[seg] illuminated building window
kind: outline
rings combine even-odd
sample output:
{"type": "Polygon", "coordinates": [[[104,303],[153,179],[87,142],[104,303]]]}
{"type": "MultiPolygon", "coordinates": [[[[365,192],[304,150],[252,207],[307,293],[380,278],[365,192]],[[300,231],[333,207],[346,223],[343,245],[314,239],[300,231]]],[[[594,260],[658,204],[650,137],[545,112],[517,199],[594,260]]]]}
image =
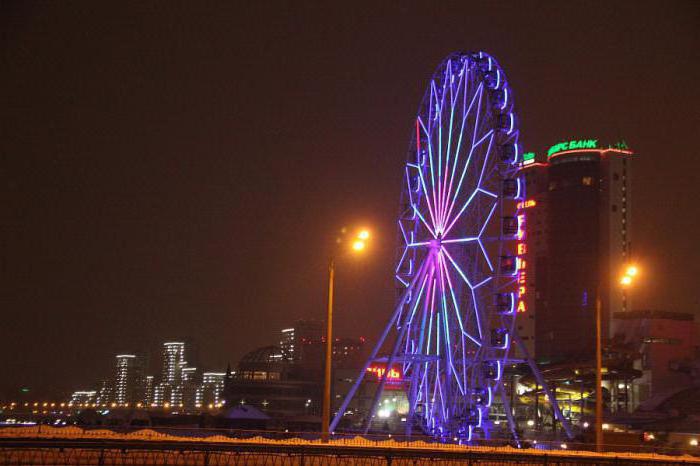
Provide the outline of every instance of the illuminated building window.
{"type": "Polygon", "coordinates": [[[643,339],[644,344],[645,343],[652,343],[677,345],[680,344],[680,340],[675,338],[671,338],[651,337],[647,337],[643,339]]]}
{"type": "Polygon", "coordinates": [[[586,176],[582,178],[582,184],[586,186],[591,186],[592,184],[592,177],[588,176],[586,176]]]}

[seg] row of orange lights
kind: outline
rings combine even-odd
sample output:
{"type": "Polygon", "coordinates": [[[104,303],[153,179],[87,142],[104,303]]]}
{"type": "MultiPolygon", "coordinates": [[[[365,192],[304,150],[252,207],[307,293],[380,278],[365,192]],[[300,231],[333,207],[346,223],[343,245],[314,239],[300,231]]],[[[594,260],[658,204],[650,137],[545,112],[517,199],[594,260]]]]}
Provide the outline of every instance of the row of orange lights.
{"type": "MultiPolygon", "coordinates": [[[[22,404],[25,407],[32,407],[36,408],[41,407],[46,408],[48,407],[53,408],[58,407],[62,408],[69,407],[83,407],[87,408],[92,407],[94,408],[101,407],[107,408],[128,407],[132,406],[138,408],[147,406],[140,402],[132,404],[126,403],[121,404],[113,402],[111,403],[91,403],[87,402],[83,403],[65,402],[34,402],[32,403],[26,402],[22,404]]],[[[1,409],[6,410],[14,410],[18,405],[15,401],[8,404],[0,406],[1,409]]],[[[174,405],[167,402],[161,407],[168,409],[169,408],[184,407],[184,404],[174,405]]],[[[210,409],[220,408],[224,405],[221,403],[215,404],[210,402],[206,407],[210,409]]],[[[159,407],[152,403],[151,407],[159,407]]],[[[202,405],[197,405],[198,408],[203,407],[202,405]]]]}

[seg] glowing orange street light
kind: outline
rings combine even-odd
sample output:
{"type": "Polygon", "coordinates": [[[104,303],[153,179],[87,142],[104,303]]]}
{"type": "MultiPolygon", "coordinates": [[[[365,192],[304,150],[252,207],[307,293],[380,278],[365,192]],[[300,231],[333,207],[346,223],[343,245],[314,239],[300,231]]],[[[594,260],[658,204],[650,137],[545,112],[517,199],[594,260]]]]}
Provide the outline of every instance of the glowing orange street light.
{"type": "MultiPolygon", "coordinates": [[[[329,263],[328,301],[326,318],[327,322],[325,366],[324,375],[324,389],[322,411],[322,432],[321,436],[322,442],[327,443],[330,437],[329,428],[330,421],[331,389],[331,375],[333,336],[332,327],[335,262],[333,257],[331,257],[329,263]]],[[[366,248],[366,244],[370,237],[370,232],[366,229],[361,229],[351,243],[351,251],[358,253],[363,252],[366,248]]],[[[343,227],[340,232],[341,236],[336,239],[337,244],[343,244],[343,238],[347,233],[347,228],[343,227]]]]}
{"type": "Polygon", "coordinates": [[[638,267],[634,265],[630,265],[625,268],[625,273],[620,280],[620,284],[624,286],[628,286],[632,284],[634,277],[638,275],[639,271],[638,267]]]}

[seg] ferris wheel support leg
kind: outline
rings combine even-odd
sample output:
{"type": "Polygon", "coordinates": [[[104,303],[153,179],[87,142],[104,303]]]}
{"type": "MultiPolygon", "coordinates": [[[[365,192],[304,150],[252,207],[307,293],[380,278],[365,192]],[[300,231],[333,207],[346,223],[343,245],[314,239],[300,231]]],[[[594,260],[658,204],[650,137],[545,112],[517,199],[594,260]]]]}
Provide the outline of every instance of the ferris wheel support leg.
{"type": "MultiPolygon", "coordinates": [[[[416,405],[416,400],[418,396],[418,392],[419,378],[421,374],[419,367],[421,363],[414,359],[411,363],[411,382],[409,394],[409,414],[407,418],[407,424],[405,434],[407,437],[411,437],[415,417],[416,405]]],[[[418,348],[423,348],[425,335],[424,332],[427,316],[429,312],[429,305],[427,299],[421,312],[421,322],[420,326],[421,330],[418,344],[418,348]]]]}
{"type": "Polygon", "coordinates": [[[563,416],[558,403],[556,399],[553,395],[548,385],[542,376],[540,371],[535,362],[531,357],[516,331],[513,336],[516,343],[520,348],[524,355],[538,383],[541,385],[552,405],[555,417],[560,423],[567,436],[570,440],[574,438],[569,421],[563,416]]]}
{"type": "MultiPolygon", "coordinates": [[[[424,262],[421,268],[413,279],[409,286],[404,292],[393,314],[380,337],[375,345],[373,350],[343,402],[341,406],[332,421],[329,427],[329,432],[333,433],[354,395],[361,384],[370,365],[375,360],[389,333],[396,320],[399,316],[407,298],[420,278],[424,274],[426,266],[424,262]]],[[[373,406],[370,408],[373,410],[373,406]]]]}
{"type": "Polygon", "coordinates": [[[368,415],[365,421],[364,432],[366,435],[369,430],[376,407],[384,387],[394,361],[397,352],[403,340],[407,326],[408,325],[403,325],[400,332],[397,335],[392,352],[386,363],[385,370],[379,385],[374,395],[368,415]]]}
{"type": "MultiPolygon", "coordinates": [[[[504,408],[509,426],[514,439],[519,449],[521,447],[521,443],[517,431],[517,426],[515,422],[511,408],[510,402],[506,393],[505,388],[503,384],[500,384],[500,392],[501,398],[504,408]]],[[[512,391],[516,387],[511,387],[512,391]]]]}
{"type": "Polygon", "coordinates": [[[415,414],[415,406],[417,395],[417,389],[419,372],[417,369],[417,364],[414,360],[412,364],[411,383],[409,393],[409,412],[406,420],[407,420],[405,431],[405,435],[406,439],[410,441],[410,438],[412,434],[413,425],[415,414]]]}

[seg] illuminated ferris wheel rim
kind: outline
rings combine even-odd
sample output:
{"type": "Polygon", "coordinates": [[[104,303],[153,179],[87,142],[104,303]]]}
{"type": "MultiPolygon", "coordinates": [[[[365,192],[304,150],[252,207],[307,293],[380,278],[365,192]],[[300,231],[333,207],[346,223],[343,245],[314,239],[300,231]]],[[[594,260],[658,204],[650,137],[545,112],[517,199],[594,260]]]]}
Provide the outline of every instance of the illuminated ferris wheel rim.
{"type": "MultiPolygon", "coordinates": [[[[403,373],[413,373],[410,390],[411,416],[419,414],[423,427],[439,436],[446,432],[470,440],[473,429],[482,427],[509,354],[511,334],[515,326],[515,293],[509,292],[510,305],[504,315],[496,315],[487,309],[495,293],[515,289],[518,279],[518,269],[503,271],[497,258],[503,258],[522,233],[516,202],[523,194],[517,173],[519,164],[518,133],[512,99],[504,74],[494,59],[482,52],[471,54],[454,53],[440,65],[430,81],[419,110],[405,168],[403,199],[408,202],[398,221],[402,244],[395,276],[407,291],[398,302],[405,308],[394,322],[403,342],[403,373]],[[453,402],[451,393],[458,394],[470,402],[453,402]],[[516,187],[506,192],[506,183],[516,187]]],[[[395,350],[388,361],[397,356],[395,350]]]]}
{"type": "MultiPolygon", "coordinates": [[[[507,171],[516,184],[517,193],[514,197],[519,198],[524,190],[516,174],[520,160],[516,119],[513,110],[512,93],[507,85],[505,75],[493,58],[483,52],[471,53],[456,52],[447,57],[434,72],[420,106],[415,122],[415,131],[411,140],[404,182],[403,198],[409,200],[412,215],[420,220],[420,227],[428,233],[417,239],[417,231],[408,231],[400,217],[398,224],[403,247],[399,254],[396,277],[405,288],[410,284],[398,271],[411,248],[422,248],[447,253],[445,245],[472,243],[477,244],[486,257],[484,243],[484,228],[471,235],[459,234],[454,228],[477,195],[484,195],[498,201],[499,195],[483,186],[480,179],[477,187],[468,193],[460,192],[474,149],[485,142],[489,142],[488,151],[494,149],[490,146],[496,138],[510,140],[514,143],[495,149],[507,150],[511,163],[507,171]],[[463,142],[464,125],[469,115],[476,115],[475,127],[479,126],[480,113],[488,113],[490,109],[482,110],[483,97],[487,93],[494,95],[499,116],[498,127],[485,132],[477,139],[478,127],[474,130],[466,166],[459,177],[456,170],[461,148],[470,142],[463,142]],[[453,149],[451,138],[455,121],[453,97],[462,90],[467,95],[466,87],[477,86],[468,105],[464,104],[459,137],[453,149]],[[418,170],[420,182],[417,195],[410,189],[409,171],[413,168],[418,169],[419,160],[411,160],[427,146],[428,155],[429,176],[418,170]],[[452,112],[450,116],[446,147],[442,148],[443,136],[442,110],[449,93],[452,112]],[[414,197],[422,194],[430,198],[420,209],[414,197]],[[431,144],[435,127],[439,132],[439,144],[431,144]],[[482,72],[481,79],[474,80],[476,72],[482,72]],[[443,174],[442,163],[444,159],[445,170],[443,174]],[[466,197],[466,202],[458,203],[466,197]]],[[[493,208],[497,208],[498,202],[493,202],[493,208]]],[[[490,266],[492,261],[486,256],[490,266]]],[[[489,217],[497,212],[491,211],[489,217]]]]}

